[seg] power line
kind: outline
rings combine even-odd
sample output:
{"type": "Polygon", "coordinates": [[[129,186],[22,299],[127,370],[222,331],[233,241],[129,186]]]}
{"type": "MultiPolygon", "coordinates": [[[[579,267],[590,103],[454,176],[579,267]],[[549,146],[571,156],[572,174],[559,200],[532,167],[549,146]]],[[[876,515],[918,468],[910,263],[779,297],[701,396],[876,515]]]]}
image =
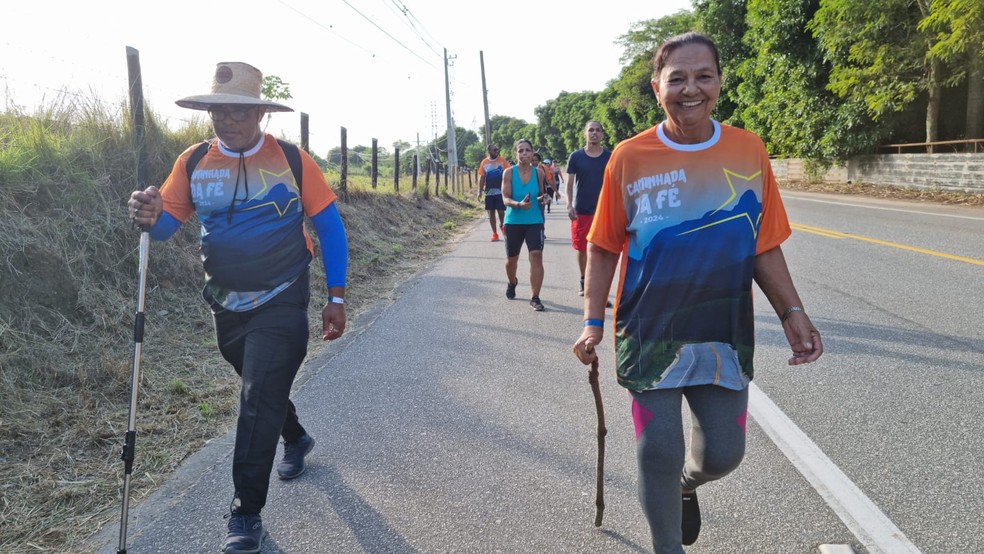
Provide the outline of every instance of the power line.
{"type": "MultiPolygon", "coordinates": [[[[396,9],[405,19],[405,23],[436,56],[441,57],[441,52],[434,48],[431,44],[423,35],[417,25],[413,24],[415,20],[422,28],[423,25],[410,11],[408,7],[398,0],[389,0],[390,4],[396,7],[396,9]]],[[[433,40],[434,38],[432,34],[423,29],[433,40]]]]}
{"type": "Polygon", "coordinates": [[[347,0],[342,0],[342,2],[348,6],[366,20],[407,51],[415,56],[426,64],[436,70],[440,69],[405,45],[380,26],[375,22],[360,11],[347,0]]]}
{"type": "Polygon", "coordinates": [[[317,20],[293,6],[288,4],[282,0],[278,0],[278,2],[327,31],[335,35],[350,44],[374,57],[376,56],[376,54],[335,31],[332,25],[326,25],[317,20]]]}

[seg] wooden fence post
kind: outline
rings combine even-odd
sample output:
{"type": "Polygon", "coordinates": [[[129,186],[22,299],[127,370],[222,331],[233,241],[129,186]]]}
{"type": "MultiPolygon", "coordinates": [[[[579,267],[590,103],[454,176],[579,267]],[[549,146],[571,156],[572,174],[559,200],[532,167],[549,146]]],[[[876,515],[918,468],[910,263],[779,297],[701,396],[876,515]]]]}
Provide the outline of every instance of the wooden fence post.
{"type": "Polygon", "coordinates": [[[415,195],[417,191],[418,168],[419,170],[418,159],[418,154],[414,153],[412,161],[412,190],[415,195]]]}
{"type": "Polygon", "coordinates": [[[139,59],[139,53],[137,49],[127,46],[126,51],[128,70],[130,109],[133,125],[134,142],[136,157],[137,178],[136,188],[143,190],[147,185],[147,168],[145,146],[145,125],[144,102],[142,83],[142,77],[139,59]]]}
{"type": "Polygon", "coordinates": [[[394,151],[394,161],[395,165],[394,172],[394,189],[396,193],[399,193],[399,177],[400,173],[399,152],[399,148],[395,146],[394,151]]]}
{"type": "Polygon", "coordinates": [[[307,152],[309,152],[309,117],[307,113],[301,112],[300,117],[301,148],[307,152]]]}
{"type": "Polygon", "coordinates": [[[429,159],[426,165],[425,181],[424,188],[425,192],[425,196],[429,196],[429,182],[431,174],[431,164],[429,159]]]}
{"type": "Polygon", "coordinates": [[[378,141],[376,138],[372,138],[371,172],[371,186],[374,191],[377,187],[378,167],[378,141]]]}
{"type": "Polygon", "coordinates": [[[345,127],[341,127],[341,146],[340,153],[341,157],[340,164],[340,180],[339,189],[343,197],[347,191],[347,171],[348,167],[347,160],[348,155],[347,150],[347,131],[345,127]]]}

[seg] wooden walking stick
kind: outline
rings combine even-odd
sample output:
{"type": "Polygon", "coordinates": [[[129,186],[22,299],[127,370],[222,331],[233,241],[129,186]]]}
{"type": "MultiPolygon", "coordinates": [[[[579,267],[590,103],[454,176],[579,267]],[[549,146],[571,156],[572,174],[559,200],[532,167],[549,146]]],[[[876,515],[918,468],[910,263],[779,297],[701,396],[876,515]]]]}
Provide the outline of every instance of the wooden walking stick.
{"type": "Polygon", "coordinates": [[[599,364],[596,358],[591,364],[591,368],[588,373],[588,380],[591,386],[594,398],[598,423],[597,439],[598,443],[598,454],[596,476],[596,512],[594,524],[597,528],[601,526],[605,507],[604,496],[604,475],[605,441],[607,430],[605,423],[604,409],[599,382],[599,364]]]}

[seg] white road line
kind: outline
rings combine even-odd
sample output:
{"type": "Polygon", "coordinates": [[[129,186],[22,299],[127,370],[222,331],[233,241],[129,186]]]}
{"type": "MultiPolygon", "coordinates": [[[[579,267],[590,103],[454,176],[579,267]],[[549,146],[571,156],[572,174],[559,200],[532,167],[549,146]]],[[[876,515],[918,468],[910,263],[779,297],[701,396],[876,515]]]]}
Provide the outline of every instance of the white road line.
{"type": "Polygon", "coordinates": [[[850,545],[830,544],[823,544],[819,546],[819,554],[856,554],[856,552],[850,545]]]}
{"type": "Polygon", "coordinates": [[[751,383],[749,387],[749,412],[757,423],[780,449],[871,554],[917,554],[921,552],[879,509],[755,384],[751,383]]]}
{"type": "Polygon", "coordinates": [[[892,208],[862,204],[824,200],[788,194],[788,196],[784,194],[782,200],[791,199],[820,203],[846,206],[870,209],[888,211],[943,217],[980,221],[984,221],[984,217],[967,216],[952,214],[947,214],[896,208],[892,208]]]}

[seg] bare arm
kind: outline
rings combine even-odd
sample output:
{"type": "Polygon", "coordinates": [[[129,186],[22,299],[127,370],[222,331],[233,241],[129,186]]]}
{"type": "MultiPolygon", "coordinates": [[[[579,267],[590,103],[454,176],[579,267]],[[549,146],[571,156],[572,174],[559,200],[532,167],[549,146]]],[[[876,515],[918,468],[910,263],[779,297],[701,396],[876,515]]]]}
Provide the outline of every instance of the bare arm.
{"type": "MultiPolygon", "coordinates": [[[[604,321],[606,305],[611,285],[619,259],[620,254],[606,250],[589,242],[587,249],[587,263],[585,275],[584,314],[584,320],[596,319],[604,321]]],[[[598,358],[594,348],[604,338],[603,326],[585,326],[581,335],[573,347],[574,353],[579,360],[586,365],[598,358]]]]}
{"type": "Polygon", "coordinates": [[[782,323],[783,330],[792,350],[793,356],[789,360],[790,366],[816,361],[823,353],[823,344],[819,333],[802,307],[802,303],[793,283],[781,247],[777,247],[757,255],[755,259],[754,279],[768,299],[780,320],[785,319],[782,323]],[[789,312],[788,308],[797,308],[789,312]]]}
{"type": "Polygon", "coordinates": [[[576,176],[576,174],[568,173],[567,175],[566,188],[567,208],[569,217],[572,221],[577,219],[576,213],[574,210],[574,187],[576,176]]]}
{"type": "Polygon", "coordinates": [[[503,173],[501,189],[503,202],[505,206],[509,207],[511,206],[518,207],[518,203],[512,200],[512,194],[511,171],[504,171],[503,173]]]}

